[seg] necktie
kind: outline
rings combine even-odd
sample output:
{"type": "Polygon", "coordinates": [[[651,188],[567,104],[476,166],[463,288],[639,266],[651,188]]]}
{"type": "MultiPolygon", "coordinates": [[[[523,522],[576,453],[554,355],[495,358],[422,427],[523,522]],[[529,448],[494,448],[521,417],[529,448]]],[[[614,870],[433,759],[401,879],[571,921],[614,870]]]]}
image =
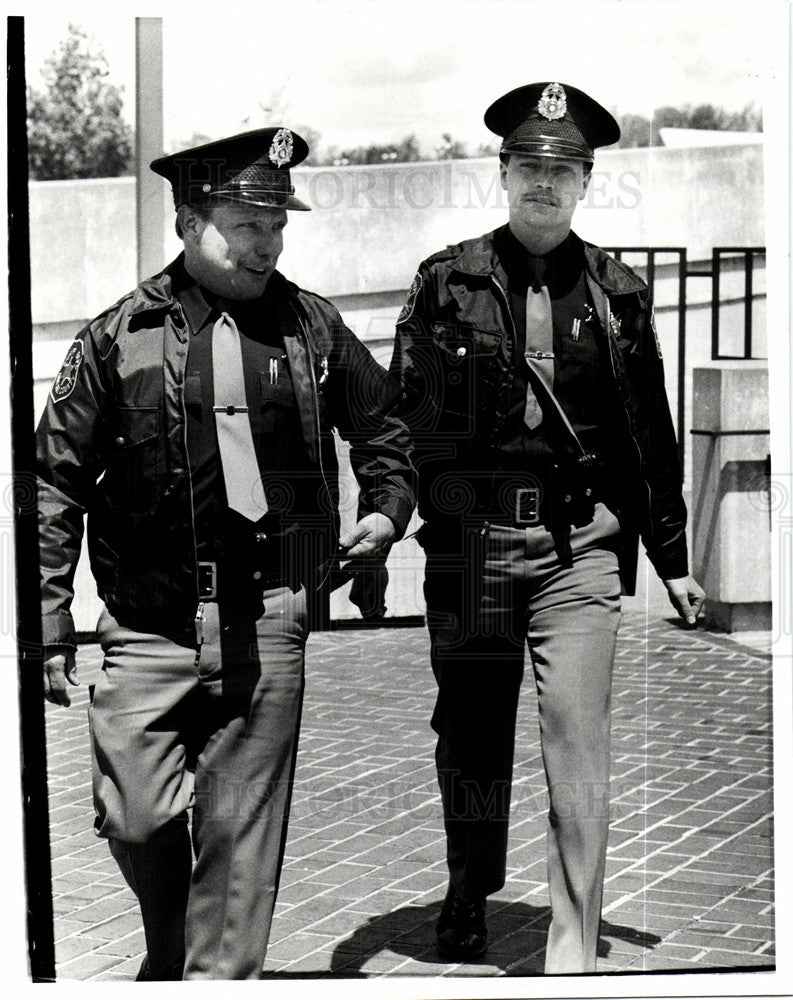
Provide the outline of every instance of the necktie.
{"type": "Polygon", "coordinates": [[[224,311],[214,325],[212,339],[214,406],[218,445],[229,507],[252,521],[258,521],[268,510],[254,447],[247,406],[239,332],[234,320],[224,311]]]}
{"type": "MultiPolygon", "coordinates": [[[[551,394],[553,390],[554,368],[552,309],[548,289],[539,276],[527,289],[526,302],[526,332],[524,356],[527,364],[531,370],[540,380],[547,391],[551,394]]],[[[542,411],[530,380],[527,380],[526,401],[524,413],[524,422],[530,430],[535,430],[542,422],[542,411]]]]}

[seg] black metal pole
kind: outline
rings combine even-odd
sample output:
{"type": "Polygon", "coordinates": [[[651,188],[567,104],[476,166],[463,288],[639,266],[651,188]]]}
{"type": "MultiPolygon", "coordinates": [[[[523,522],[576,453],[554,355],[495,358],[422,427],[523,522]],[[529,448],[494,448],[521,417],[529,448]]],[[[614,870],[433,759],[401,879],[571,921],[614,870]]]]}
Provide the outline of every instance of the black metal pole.
{"type": "Polygon", "coordinates": [[[720,248],[714,247],[712,253],[712,305],[711,342],[711,360],[721,359],[719,339],[720,301],[720,279],[721,259],[720,248]]]}
{"type": "Polygon", "coordinates": [[[681,473],[685,476],[685,439],[686,385],[686,325],[688,262],[686,249],[681,249],[679,253],[678,334],[678,370],[677,429],[678,451],[681,473]]]}
{"type": "Polygon", "coordinates": [[[7,48],[8,113],[9,327],[12,414],[11,433],[13,456],[17,590],[17,629],[22,767],[22,791],[27,902],[27,921],[30,973],[34,982],[55,981],[55,969],[46,750],[43,695],[39,573],[33,427],[33,386],[28,193],[28,165],[24,47],[24,17],[8,17],[7,48]]]}
{"type": "Polygon", "coordinates": [[[744,322],[744,358],[748,360],[753,357],[752,334],[753,281],[754,254],[751,250],[747,250],[744,255],[745,288],[744,293],[744,307],[745,311],[744,322]]]}

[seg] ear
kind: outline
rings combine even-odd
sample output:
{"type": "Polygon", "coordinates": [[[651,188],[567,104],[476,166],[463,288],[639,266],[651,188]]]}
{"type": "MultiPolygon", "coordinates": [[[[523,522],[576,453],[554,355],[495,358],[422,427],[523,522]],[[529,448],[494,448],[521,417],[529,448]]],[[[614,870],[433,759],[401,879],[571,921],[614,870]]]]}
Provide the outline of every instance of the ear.
{"type": "Polygon", "coordinates": [[[592,175],[592,171],[591,169],[585,172],[582,181],[582,186],[581,193],[578,197],[578,200],[583,200],[586,196],[588,188],[592,175]]]}
{"type": "Polygon", "coordinates": [[[502,160],[500,163],[500,180],[502,189],[507,190],[507,165],[502,160]]]}
{"type": "Polygon", "coordinates": [[[206,219],[199,215],[191,205],[187,204],[182,204],[177,211],[177,233],[179,230],[183,240],[196,239],[200,236],[207,224],[206,219]]]}

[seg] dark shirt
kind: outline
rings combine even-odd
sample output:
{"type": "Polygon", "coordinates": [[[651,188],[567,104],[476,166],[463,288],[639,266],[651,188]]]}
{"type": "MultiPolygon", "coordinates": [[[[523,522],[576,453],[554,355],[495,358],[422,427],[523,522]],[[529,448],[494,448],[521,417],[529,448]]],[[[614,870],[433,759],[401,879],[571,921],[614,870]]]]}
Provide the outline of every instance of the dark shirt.
{"type": "Polygon", "coordinates": [[[561,244],[542,257],[531,255],[507,226],[495,248],[507,278],[507,290],[515,331],[515,375],[501,447],[498,452],[498,472],[532,471],[542,477],[553,463],[575,461],[579,453],[569,432],[541,389],[536,390],[543,412],[543,421],[535,431],[529,430],[523,422],[527,381],[534,380],[524,359],[526,332],[525,312],[528,286],[539,274],[548,288],[552,306],[554,365],[554,393],[586,451],[597,454],[607,463],[614,412],[611,394],[604,389],[609,385],[607,347],[589,298],[585,274],[584,248],[580,239],[571,232],[561,244]]]}
{"type": "Polygon", "coordinates": [[[295,520],[300,508],[300,489],[306,485],[307,460],[293,386],[284,346],[282,301],[271,285],[261,298],[248,302],[223,301],[196,283],[183,270],[175,280],[175,292],[184,311],[190,331],[185,387],[187,449],[191,479],[195,528],[199,560],[216,560],[219,554],[229,558],[245,555],[256,532],[276,533],[295,520]],[[224,310],[231,316],[239,330],[247,401],[253,441],[269,509],[268,514],[255,525],[238,513],[228,509],[215,427],[212,345],[213,326],[224,310]]]}

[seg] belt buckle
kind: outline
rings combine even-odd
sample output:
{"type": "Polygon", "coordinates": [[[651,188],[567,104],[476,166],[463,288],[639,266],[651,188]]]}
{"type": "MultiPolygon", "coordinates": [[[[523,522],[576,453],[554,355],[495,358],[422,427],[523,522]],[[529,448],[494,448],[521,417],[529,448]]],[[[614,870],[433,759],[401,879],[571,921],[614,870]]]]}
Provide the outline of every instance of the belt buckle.
{"type": "Polygon", "coordinates": [[[217,562],[198,562],[197,566],[198,572],[198,581],[199,599],[211,601],[217,599],[217,562]]]}
{"type": "Polygon", "coordinates": [[[540,524],[540,491],[539,487],[518,488],[515,498],[515,523],[519,526],[527,526],[540,524]]]}

